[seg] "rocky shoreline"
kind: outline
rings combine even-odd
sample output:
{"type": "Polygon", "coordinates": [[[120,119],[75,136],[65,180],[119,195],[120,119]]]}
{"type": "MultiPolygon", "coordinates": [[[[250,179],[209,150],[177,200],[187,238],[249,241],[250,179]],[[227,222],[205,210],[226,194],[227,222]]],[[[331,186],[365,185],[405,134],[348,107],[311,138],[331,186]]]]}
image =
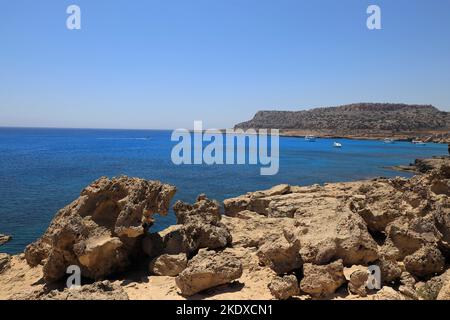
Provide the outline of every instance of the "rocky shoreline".
{"type": "Polygon", "coordinates": [[[424,159],[416,159],[414,163],[410,163],[409,165],[404,165],[389,167],[391,169],[399,171],[410,172],[418,174],[423,174],[439,168],[440,166],[444,165],[450,161],[450,156],[435,156],[435,157],[424,159]]]}
{"type": "Polygon", "coordinates": [[[57,213],[44,235],[19,255],[0,254],[0,299],[52,300],[117,299],[274,299],[419,300],[450,299],[450,158],[442,158],[424,172],[411,178],[376,179],[363,181],[306,186],[279,185],[268,190],[252,192],[218,203],[201,194],[193,205],[177,201],[173,207],[178,223],[158,233],[152,233],[151,227],[157,216],[167,214],[171,200],[176,191],[176,187],[156,181],[122,177],[112,179],[100,178],[82,191],[80,197],[57,213]],[[66,271],[69,265],[79,266],[83,277],[81,290],[66,290],[66,271]],[[368,266],[378,266],[381,272],[381,290],[368,289],[368,266]]]}
{"type": "Polygon", "coordinates": [[[280,133],[284,136],[299,137],[310,135],[327,138],[369,139],[369,140],[389,138],[404,141],[421,140],[427,142],[450,143],[450,113],[442,111],[431,105],[414,105],[386,103],[357,103],[335,107],[324,107],[298,111],[258,111],[251,120],[236,124],[234,128],[245,129],[280,129],[280,133]]]}
{"type": "Polygon", "coordinates": [[[330,132],[327,130],[280,130],[280,136],[287,137],[303,138],[307,136],[315,136],[319,138],[340,139],[363,140],[376,140],[393,139],[397,141],[401,141],[410,142],[416,140],[422,141],[426,143],[450,144],[450,133],[446,130],[435,132],[437,131],[424,131],[404,132],[402,133],[389,131],[385,132],[380,131],[347,133],[336,134],[334,131],[330,132]]]}

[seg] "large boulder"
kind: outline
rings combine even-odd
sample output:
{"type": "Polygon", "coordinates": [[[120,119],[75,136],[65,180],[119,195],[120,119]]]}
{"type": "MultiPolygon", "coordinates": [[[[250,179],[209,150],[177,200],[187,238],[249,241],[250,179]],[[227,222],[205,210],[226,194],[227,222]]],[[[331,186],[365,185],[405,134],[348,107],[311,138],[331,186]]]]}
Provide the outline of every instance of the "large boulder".
{"type": "Polygon", "coordinates": [[[187,268],[182,271],[176,278],[176,283],[183,296],[191,296],[204,290],[228,283],[241,277],[243,270],[242,262],[231,253],[227,251],[218,252],[201,249],[198,254],[189,261],[187,268]]]}
{"type": "Polygon", "coordinates": [[[367,267],[363,266],[358,266],[356,265],[349,268],[344,268],[344,275],[348,283],[348,290],[350,294],[359,295],[357,296],[363,297],[367,296],[367,283],[369,276],[369,272],[367,267]]]}
{"type": "Polygon", "coordinates": [[[300,241],[296,240],[290,243],[284,236],[272,240],[265,243],[257,250],[257,255],[261,264],[269,267],[278,274],[283,274],[298,269],[300,269],[303,263],[299,252],[300,246],[300,241]]]}
{"type": "Polygon", "coordinates": [[[25,253],[26,260],[30,266],[43,265],[44,279],[48,282],[57,281],[65,275],[67,267],[71,265],[76,265],[80,267],[83,276],[94,279],[100,279],[114,272],[122,271],[128,267],[133,259],[142,253],[142,239],[154,220],[153,215],[157,213],[163,215],[167,214],[170,201],[175,193],[175,187],[160,182],[122,176],[118,178],[110,179],[104,177],[99,179],[83,190],[79,198],[58,212],[45,233],[40,239],[26,248],[25,253]]]}
{"type": "Polygon", "coordinates": [[[269,218],[252,211],[245,210],[238,213],[233,217],[223,216],[222,220],[229,230],[232,235],[232,247],[251,247],[258,248],[267,242],[269,242],[275,239],[284,237],[285,230],[294,228],[295,224],[295,219],[275,218],[269,218]]]}
{"type": "Polygon", "coordinates": [[[390,285],[397,281],[401,276],[402,272],[402,268],[400,264],[394,259],[389,258],[391,257],[385,256],[381,256],[380,258],[375,264],[379,266],[380,267],[381,275],[381,282],[387,285],[390,285]]]}
{"type": "Polygon", "coordinates": [[[168,276],[175,277],[184,270],[187,266],[187,259],[186,254],[182,253],[177,255],[172,255],[164,254],[154,259],[150,262],[149,269],[151,273],[156,275],[163,276],[168,276]]]}
{"type": "Polygon", "coordinates": [[[295,226],[297,231],[291,230],[292,236],[301,242],[300,253],[305,262],[317,264],[325,264],[337,259],[342,259],[345,265],[364,264],[375,261],[378,257],[377,244],[369,233],[364,220],[356,213],[350,210],[350,203],[353,197],[360,197],[358,188],[362,183],[348,183],[344,184],[331,184],[323,186],[297,187],[277,187],[276,192],[271,189],[266,191],[249,193],[242,196],[224,201],[225,213],[230,216],[243,219],[233,224],[234,233],[238,232],[240,243],[247,246],[260,246],[265,243],[264,234],[264,217],[256,218],[248,213],[253,212],[266,217],[267,224],[266,228],[267,240],[280,234],[280,229],[277,225],[291,229],[295,226]],[[249,235],[255,232],[258,236],[249,235]]]}
{"type": "Polygon", "coordinates": [[[444,270],[445,264],[445,259],[440,251],[436,248],[432,246],[424,246],[414,253],[404,258],[404,264],[407,271],[416,276],[421,277],[425,277],[432,276],[437,274],[441,274],[444,270]]]}
{"type": "Polygon", "coordinates": [[[204,248],[213,249],[221,249],[231,244],[232,238],[228,229],[221,221],[222,217],[220,213],[220,205],[215,201],[210,200],[204,195],[200,195],[195,203],[192,205],[179,201],[173,207],[177,220],[178,227],[174,228],[163,237],[163,245],[165,253],[172,254],[185,253],[191,255],[200,249],[204,248]]]}
{"type": "Polygon", "coordinates": [[[344,284],[346,280],[343,271],[343,265],[342,260],[338,260],[327,265],[315,265],[310,263],[304,264],[303,268],[304,276],[300,283],[300,289],[304,292],[314,297],[325,297],[334,293],[338,288],[344,284]]]}
{"type": "Polygon", "coordinates": [[[285,300],[291,297],[299,294],[299,283],[295,275],[287,275],[283,277],[275,276],[268,286],[271,293],[276,299],[281,300],[285,300]]]}

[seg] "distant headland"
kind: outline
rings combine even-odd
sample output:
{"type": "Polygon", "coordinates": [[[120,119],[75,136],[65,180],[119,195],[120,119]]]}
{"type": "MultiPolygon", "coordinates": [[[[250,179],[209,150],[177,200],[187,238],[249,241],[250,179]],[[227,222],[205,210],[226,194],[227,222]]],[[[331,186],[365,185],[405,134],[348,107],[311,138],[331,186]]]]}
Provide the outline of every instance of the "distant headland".
{"type": "Polygon", "coordinates": [[[251,128],[256,129],[281,129],[281,133],[286,136],[301,136],[314,135],[322,137],[337,137],[369,139],[395,138],[401,140],[411,140],[419,138],[428,142],[450,143],[450,112],[444,112],[431,105],[417,105],[382,103],[357,103],[333,107],[324,107],[298,111],[258,111],[253,119],[236,125],[235,128],[247,129],[251,128]]]}

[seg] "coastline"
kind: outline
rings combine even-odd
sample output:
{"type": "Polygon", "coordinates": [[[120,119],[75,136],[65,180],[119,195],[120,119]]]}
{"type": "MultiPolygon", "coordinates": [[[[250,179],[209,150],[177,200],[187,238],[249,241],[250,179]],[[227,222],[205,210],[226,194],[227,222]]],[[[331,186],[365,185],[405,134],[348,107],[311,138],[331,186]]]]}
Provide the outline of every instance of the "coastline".
{"type": "Polygon", "coordinates": [[[427,143],[433,143],[450,144],[450,133],[447,131],[431,131],[409,132],[399,133],[389,132],[367,133],[353,133],[341,134],[310,130],[280,130],[280,136],[287,137],[304,138],[307,136],[312,135],[319,138],[338,139],[365,140],[378,140],[391,139],[408,142],[415,140],[421,140],[427,143]]]}
{"type": "MultiPolygon", "coordinates": [[[[13,256],[1,255],[0,287],[1,299],[172,299],[285,299],[292,297],[299,299],[397,300],[450,299],[450,272],[445,261],[450,251],[449,241],[450,227],[445,217],[446,213],[433,208],[445,208],[450,194],[450,159],[446,156],[441,164],[411,178],[374,179],[370,180],[307,186],[278,185],[268,190],[252,192],[223,201],[224,213],[220,215],[220,205],[202,195],[193,205],[177,202],[174,207],[178,223],[158,233],[150,233],[141,238],[143,251],[133,265],[123,265],[117,276],[108,275],[110,268],[121,262],[95,260],[97,250],[105,251],[109,243],[117,245],[117,238],[89,236],[83,240],[90,249],[78,254],[96,270],[103,270],[105,274],[97,274],[94,280],[88,281],[80,292],[70,294],[54,272],[61,266],[50,259],[35,260],[56,245],[45,234],[42,239],[44,247],[38,242],[21,254],[13,256]],[[378,291],[366,291],[356,280],[370,264],[378,265],[383,275],[383,288],[378,291]],[[414,227],[419,221],[421,225],[431,225],[441,231],[432,233],[424,229],[414,227]],[[206,280],[199,281],[197,272],[212,275],[206,280]],[[192,233],[202,235],[199,239],[189,238],[192,233]],[[174,265],[178,268],[177,274],[171,273],[174,265]],[[298,277],[297,270],[303,270],[302,275],[298,277]],[[398,281],[407,284],[391,285],[398,281]],[[431,287],[436,281],[441,285],[431,287]],[[394,205],[397,211],[389,210],[394,205]]],[[[138,182],[129,192],[139,192],[142,181],[125,177],[118,180],[100,180],[87,187],[78,201],[102,193],[105,186],[124,183],[128,185],[138,182]]],[[[173,188],[163,184],[159,189],[162,201],[159,211],[166,212],[173,188]]],[[[50,229],[52,234],[67,237],[58,226],[66,224],[74,228],[71,221],[55,220],[50,229]]],[[[77,217],[80,213],[75,202],[64,209],[69,216],[77,217]]],[[[141,230],[139,226],[133,227],[127,226],[125,234],[130,235],[141,230]]],[[[85,277],[93,276],[86,266],[85,277]]],[[[93,223],[107,223],[103,220],[94,219],[93,223]]],[[[146,216],[149,222],[158,217],[146,216]]],[[[144,214],[138,210],[134,214],[144,214]]]]}

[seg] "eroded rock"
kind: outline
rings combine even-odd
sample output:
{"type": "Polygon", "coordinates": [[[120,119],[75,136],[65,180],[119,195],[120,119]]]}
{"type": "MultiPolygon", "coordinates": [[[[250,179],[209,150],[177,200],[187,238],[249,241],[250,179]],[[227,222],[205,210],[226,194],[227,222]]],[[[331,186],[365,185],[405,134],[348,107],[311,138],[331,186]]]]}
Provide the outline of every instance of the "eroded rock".
{"type": "Polygon", "coordinates": [[[172,255],[164,254],[152,260],[149,266],[150,272],[156,275],[165,276],[169,276],[174,277],[181,273],[187,266],[187,259],[186,254],[182,253],[177,255],[172,255]]]}
{"type": "Polygon", "coordinates": [[[357,295],[361,297],[367,296],[367,283],[369,275],[368,268],[364,266],[356,266],[356,265],[349,268],[344,268],[344,275],[348,283],[348,289],[349,293],[357,295]]]}
{"type": "Polygon", "coordinates": [[[300,241],[296,240],[290,243],[284,236],[282,237],[273,239],[268,241],[261,246],[257,252],[257,255],[261,264],[271,268],[273,270],[278,274],[283,274],[301,268],[303,262],[299,252],[300,246],[300,241]]]}
{"type": "Polygon", "coordinates": [[[414,253],[404,258],[404,262],[406,270],[415,276],[424,277],[430,276],[442,273],[444,270],[445,263],[445,259],[440,251],[436,248],[432,246],[424,246],[414,253]]]}
{"type": "Polygon", "coordinates": [[[66,269],[70,265],[78,265],[81,269],[82,275],[89,278],[100,279],[114,272],[126,270],[135,256],[140,254],[142,238],[152,224],[154,214],[167,214],[170,201],[176,191],[175,187],[155,181],[149,181],[136,178],[120,177],[115,179],[100,178],[82,191],[79,198],[58,212],[44,235],[37,241],[26,248],[25,255],[27,261],[32,267],[43,263],[44,279],[49,282],[56,281],[65,275],[66,269]]]}
{"type": "Polygon", "coordinates": [[[11,257],[10,255],[4,253],[0,253],[0,273],[1,273],[7,269],[8,269],[10,265],[11,257]]]}
{"type": "Polygon", "coordinates": [[[176,278],[176,283],[183,296],[191,296],[197,293],[210,288],[229,283],[241,277],[243,270],[242,262],[231,253],[226,251],[216,252],[211,250],[201,249],[198,254],[189,261],[187,268],[182,271],[176,278]]]}
{"type": "Polygon", "coordinates": [[[179,201],[174,205],[174,209],[177,219],[178,227],[173,229],[163,237],[164,252],[169,254],[186,253],[190,255],[203,248],[214,249],[221,249],[231,244],[232,238],[228,228],[221,222],[220,205],[215,201],[209,200],[205,195],[201,195],[193,205],[179,201]]]}
{"type": "Polygon", "coordinates": [[[285,300],[291,297],[299,294],[299,283],[295,275],[287,275],[283,277],[275,277],[268,286],[272,295],[279,300],[285,300]]]}
{"type": "Polygon", "coordinates": [[[304,276],[300,283],[300,289],[304,292],[314,297],[325,297],[334,293],[339,287],[345,283],[345,278],[343,272],[343,265],[342,260],[338,260],[327,265],[316,265],[309,263],[304,264],[303,269],[304,276]]]}

